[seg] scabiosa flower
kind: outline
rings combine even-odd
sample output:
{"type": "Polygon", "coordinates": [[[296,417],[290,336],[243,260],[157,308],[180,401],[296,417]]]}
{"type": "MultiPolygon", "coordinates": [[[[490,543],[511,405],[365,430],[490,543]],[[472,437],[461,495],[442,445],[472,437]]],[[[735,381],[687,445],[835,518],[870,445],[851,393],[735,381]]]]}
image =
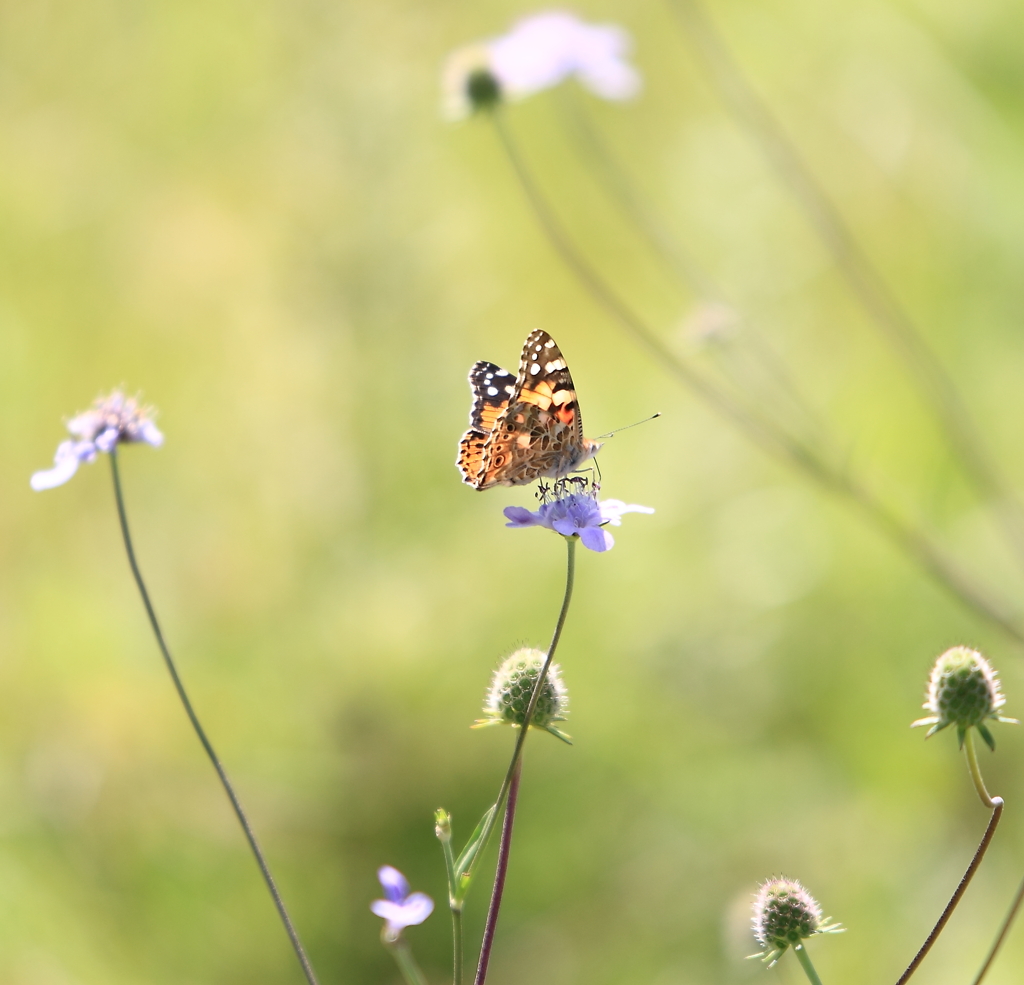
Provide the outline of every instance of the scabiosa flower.
{"type": "Polygon", "coordinates": [[[385,937],[391,941],[395,941],[406,927],[423,923],[433,910],[434,904],[431,898],[422,892],[410,893],[409,884],[401,872],[390,866],[382,866],[377,874],[387,899],[371,901],[370,908],[373,913],[386,921],[384,931],[385,937]]]}
{"type": "Polygon", "coordinates": [[[994,739],[985,723],[986,719],[1016,724],[1018,720],[1000,716],[998,712],[1005,702],[996,672],[979,652],[964,646],[958,646],[950,649],[938,657],[931,671],[924,708],[933,714],[912,723],[911,727],[931,725],[926,738],[955,723],[957,729],[959,744],[962,748],[967,729],[976,727],[990,749],[995,750],[994,739]]]}
{"type": "Polygon", "coordinates": [[[797,881],[784,878],[771,878],[759,888],[753,907],[752,930],[762,951],[750,957],[760,957],[771,966],[778,960],[790,945],[797,946],[801,941],[817,934],[842,932],[844,928],[827,918],[823,918],[820,906],[807,890],[797,881]]]}
{"type": "Polygon", "coordinates": [[[572,493],[541,505],[540,510],[533,512],[523,507],[509,506],[502,511],[509,521],[506,526],[516,528],[536,526],[545,527],[567,537],[578,535],[586,548],[596,552],[605,552],[615,545],[612,535],[602,528],[606,525],[621,525],[621,516],[627,513],[654,513],[653,508],[632,504],[613,499],[598,501],[595,496],[588,493],[572,493]]]}
{"type": "Polygon", "coordinates": [[[155,447],[162,445],[164,438],[153,422],[154,410],[140,405],[136,399],[125,395],[121,390],[114,390],[109,396],[98,398],[91,409],[75,416],[65,425],[74,440],[65,440],[58,447],[52,468],[34,473],[30,479],[31,488],[40,491],[62,485],[74,475],[81,463],[94,461],[98,452],[110,453],[118,444],[143,442],[155,447]]]}
{"type": "Polygon", "coordinates": [[[442,78],[446,116],[455,119],[463,118],[481,109],[488,109],[504,99],[519,99],[556,85],[573,75],[594,94],[609,100],[624,100],[636,94],[641,84],[639,74],[625,59],[631,43],[628,34],[616,25],[590,25],[566,12],[550,11],[529,17],[519,22],[506,35],[459,49],[448,58],[442,78]]]}
{"type": "MultiPolygon", "coordinates": [[[[499,724],[509,724],[515,727],[523,727],[530,698],[546,659],[545,652],[532,648],[522,648],[510,655],[494,673],[491,685],[487,693],[483,710],[486,717],[476,722],[473,727],[483,727],[499,724]]],[[[532,727],[544,729],[569,744],[570,738],[553,723],[564,721],[568,710],[568,694],[562,679],[559,665],[553,663],[548,669],[530,723],[532,727]]]]}

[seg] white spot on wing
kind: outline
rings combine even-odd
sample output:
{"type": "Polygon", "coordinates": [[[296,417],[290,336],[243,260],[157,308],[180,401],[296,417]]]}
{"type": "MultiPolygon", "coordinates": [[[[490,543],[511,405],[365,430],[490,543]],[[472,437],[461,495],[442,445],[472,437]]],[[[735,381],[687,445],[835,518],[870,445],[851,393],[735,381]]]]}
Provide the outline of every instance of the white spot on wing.
{"type": "Polygon", "coordinates": [[[541,368],[539,364],[536,362],[532,364],[530,371],[532,375],[539,375],[541,368]]]}
{"type": "Polygon", "coordinates": [[[497,395],[499,391],[497,387],[491,386],[487,388],[488,395],[493,397],[497,395]]]}

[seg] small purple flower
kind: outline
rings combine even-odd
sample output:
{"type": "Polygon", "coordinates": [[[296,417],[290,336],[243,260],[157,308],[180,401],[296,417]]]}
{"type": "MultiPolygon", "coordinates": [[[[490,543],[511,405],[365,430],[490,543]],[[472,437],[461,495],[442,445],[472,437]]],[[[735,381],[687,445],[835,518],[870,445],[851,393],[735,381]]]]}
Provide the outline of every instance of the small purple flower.
{"type": "Polygon", "coordinates": [[[614,539],[603,527],[608,524],[617,526],[621,524],[621,516],[626,513],[654,513],[653,508],[625,503],[619,500],[607,500],[600,502],[591,494],[574,493],[542,505],[538,511],[532,512],[523,507],[508,506],[503,512],[509,522],[506,526],[516,528],[535,526],[545,527],[567,537],[579,535],[584,547],[596,552],[608,551],[614,544],[614,539]]]}
{"type": "Polygon", "coordinates": [[[75,440],[65,440],[58,447],[52,468],[34,473],[30,481],[31,487],[37,491],[54,488],[67,482],[76,472],[80,464],[94,461],[98,452],[111,453],[118,443],[132,443],[143,442],[155,447],[162,445],[164,438],[153,422],[153,409],[140,405],[135,398],[128,397],[120,390],[115,390],[109,396],[98,398],[91,409],[77,415],[67,422],[66,428],[75,440]]]}
{"type": "Polygon", "coordinates": [[[386,936],[396,939],[404,928],[423,923],[434,909],[432,898],[421,892],[410,893],[408,881],[398,870],[390,866],[383,866],[378,871],[378,877],[387,898],[382,900],[374,900],[370,905],[371,912],[386,920],[386,936]]]}

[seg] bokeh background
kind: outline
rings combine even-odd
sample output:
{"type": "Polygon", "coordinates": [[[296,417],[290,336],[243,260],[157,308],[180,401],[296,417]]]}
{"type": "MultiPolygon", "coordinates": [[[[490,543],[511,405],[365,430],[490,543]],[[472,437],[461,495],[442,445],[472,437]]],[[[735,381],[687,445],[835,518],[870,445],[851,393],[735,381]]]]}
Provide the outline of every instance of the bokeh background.
{"type": "MultiPolygon", "coordinates": [[[[567,274],[538,230],[486,120],[450,125],[439,117],[438,72],[446,52],[539,8],[500,1],[320,0],[15,0],[0,7],[0,392],[4,463],[0,494],[0,981],[21,985],[299,982],[299,972],[233,818],[165,677],[120,545],[105,460],[54,492],[32,494],[27,476],[49,463],[66,417],[118,383],[159,406],[166,447],[126,449],[123,474],[141,562],[193,698],[249,810],[324,984],[397,982],[368,906],[379,864],[393,863],[439,902],[435,916],[408,934],[432,983],[450,975],[443,869],[430,815],[444,804],[463,838],[495,794],[514,737],[504,728],[471,733],[493,666],[517,645],[546,643],[560,602],[565,550],[549,532],[506,530],[500,509],[532,502],[529,489],[471,492],[452,466],[469,403],[465,371],[479,357],[514,366],[528,330],[547,327],[569,358],[591,436],[661,410],[664,418],[616,437],[601,455],[605,494],[656,507],[656,515],[626,517],[611,554],[580,556],[577,592],[559,655],[571,696],[571,749],[542,734],[529,741],[514,852],[490,981],[666,985],[800,980],[791,958],[770,972],[749,961],[748,906],[757,881],[776,872],[802,878],[850,932],[811,945],[829,984],[895,980],[939,913],[987,823],[951,737],[911,732],[932,658],[957,642],[979,646],[1002,671],[1010,714],[1024,712],[1024,651],[942,590],[860,518],[738,434],[633,345],[567,274]]],[[[780,397],[751,361],[751,334],[705,333],[708,311],[675,285],[609,199],[566,125],[565,99],[575,100],[666,228],[717,279],[835,436],[830,450],[904,515],[921,518],[992,594],[1020,613],[1024,577],[900,363],[866,319],[793,200],[712,89],[667,2],[576,0],[576,13],[627,27],[646,86],[637,100],[614,106],[577,92],[547,93],[512,107],[507,119],[544,188],[589,256],[681,356],[711,373],[730,373],[767,408],[780,397]]],[[[1021,312],[1024,308],[1024,12],[1011,0],[714,0],[709,9],[734,51],[951,373],[1010,484],[1024,489],[1021,312]]],[[[1024,870],[1024,732],[997,725],[998,753],[982,761],[1008,811],[985,866],[919,978],[932,984],[969,981],[1024,870]]],[[[1018,983],[1024,967],[1024,929],[1018,927],[989,981],[1018,983]]],[[[470,897],[469,940],[478,940],[488,887],[470,897]]]]}

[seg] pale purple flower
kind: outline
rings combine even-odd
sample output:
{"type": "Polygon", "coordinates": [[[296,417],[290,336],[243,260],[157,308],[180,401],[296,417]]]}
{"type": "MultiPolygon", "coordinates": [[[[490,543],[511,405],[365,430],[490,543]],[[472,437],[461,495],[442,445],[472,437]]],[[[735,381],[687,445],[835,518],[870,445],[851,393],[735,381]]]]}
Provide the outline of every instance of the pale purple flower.
{"type": "Polygon", "coordinates": [[[37,491],[53,488],[67,482],[76,472],[80,464],[94,461],[98,452],[109,453],[119,444],[143,442],[155,447],[162,445],[164,438],[153,422],[153,409],[140,405],[136,399],[125,395],[121,390],[115,390],[109,396],[98,398],[91,409],[75,416],[65,425],[74,440],[65,440],[58,447],[52,468],[34,473],[30,481],[31,487],[37,491]]]}
{"type": "Polygon", "coordinates": [[[509,506],[503,512],[509,522],[505,526],[516,528],[535,526],[545,527],[567,537],[578,535],[584,547],[596,552],[604,552],[614,547],[614,538],[604,527],[608,525],[621,525],[621,515],[628,513],[655,513],[653,508],[612,500],[598,501],[592,494],[574,493],[541,505],[539,511],[533,512],[523,507],[509,506]]]}
{"type": "Polygon", "coordinates": [[[423,923],[433,910],[434,904],[431,898],[422,892],[409,893],[409,884],[401,872],[390,866],[383,866],[378,871],[378,877],[387,899],[371,901],[370,908],[373,913],[386,921],[386,932],[389,937],[396,939],[404,928],[423,923]]]}
{"type": "Polygon", "coordinates": [[[447,116],[458,119],[467,116],[478,107],[470,90],[470,80],[474,73],[487,73],[496,84],[500,98],[519,99],[554,86],[573,76],[594,94],[609,100],[623,100],[634,96],[640,89],[641,81],[636,69],[625,60],[632,42],[629,35],[618,26],[587,24],[571,13],[550,10],[521,20],[505,35],[458,50],[448,59],[443,76],[447,116]]]}

